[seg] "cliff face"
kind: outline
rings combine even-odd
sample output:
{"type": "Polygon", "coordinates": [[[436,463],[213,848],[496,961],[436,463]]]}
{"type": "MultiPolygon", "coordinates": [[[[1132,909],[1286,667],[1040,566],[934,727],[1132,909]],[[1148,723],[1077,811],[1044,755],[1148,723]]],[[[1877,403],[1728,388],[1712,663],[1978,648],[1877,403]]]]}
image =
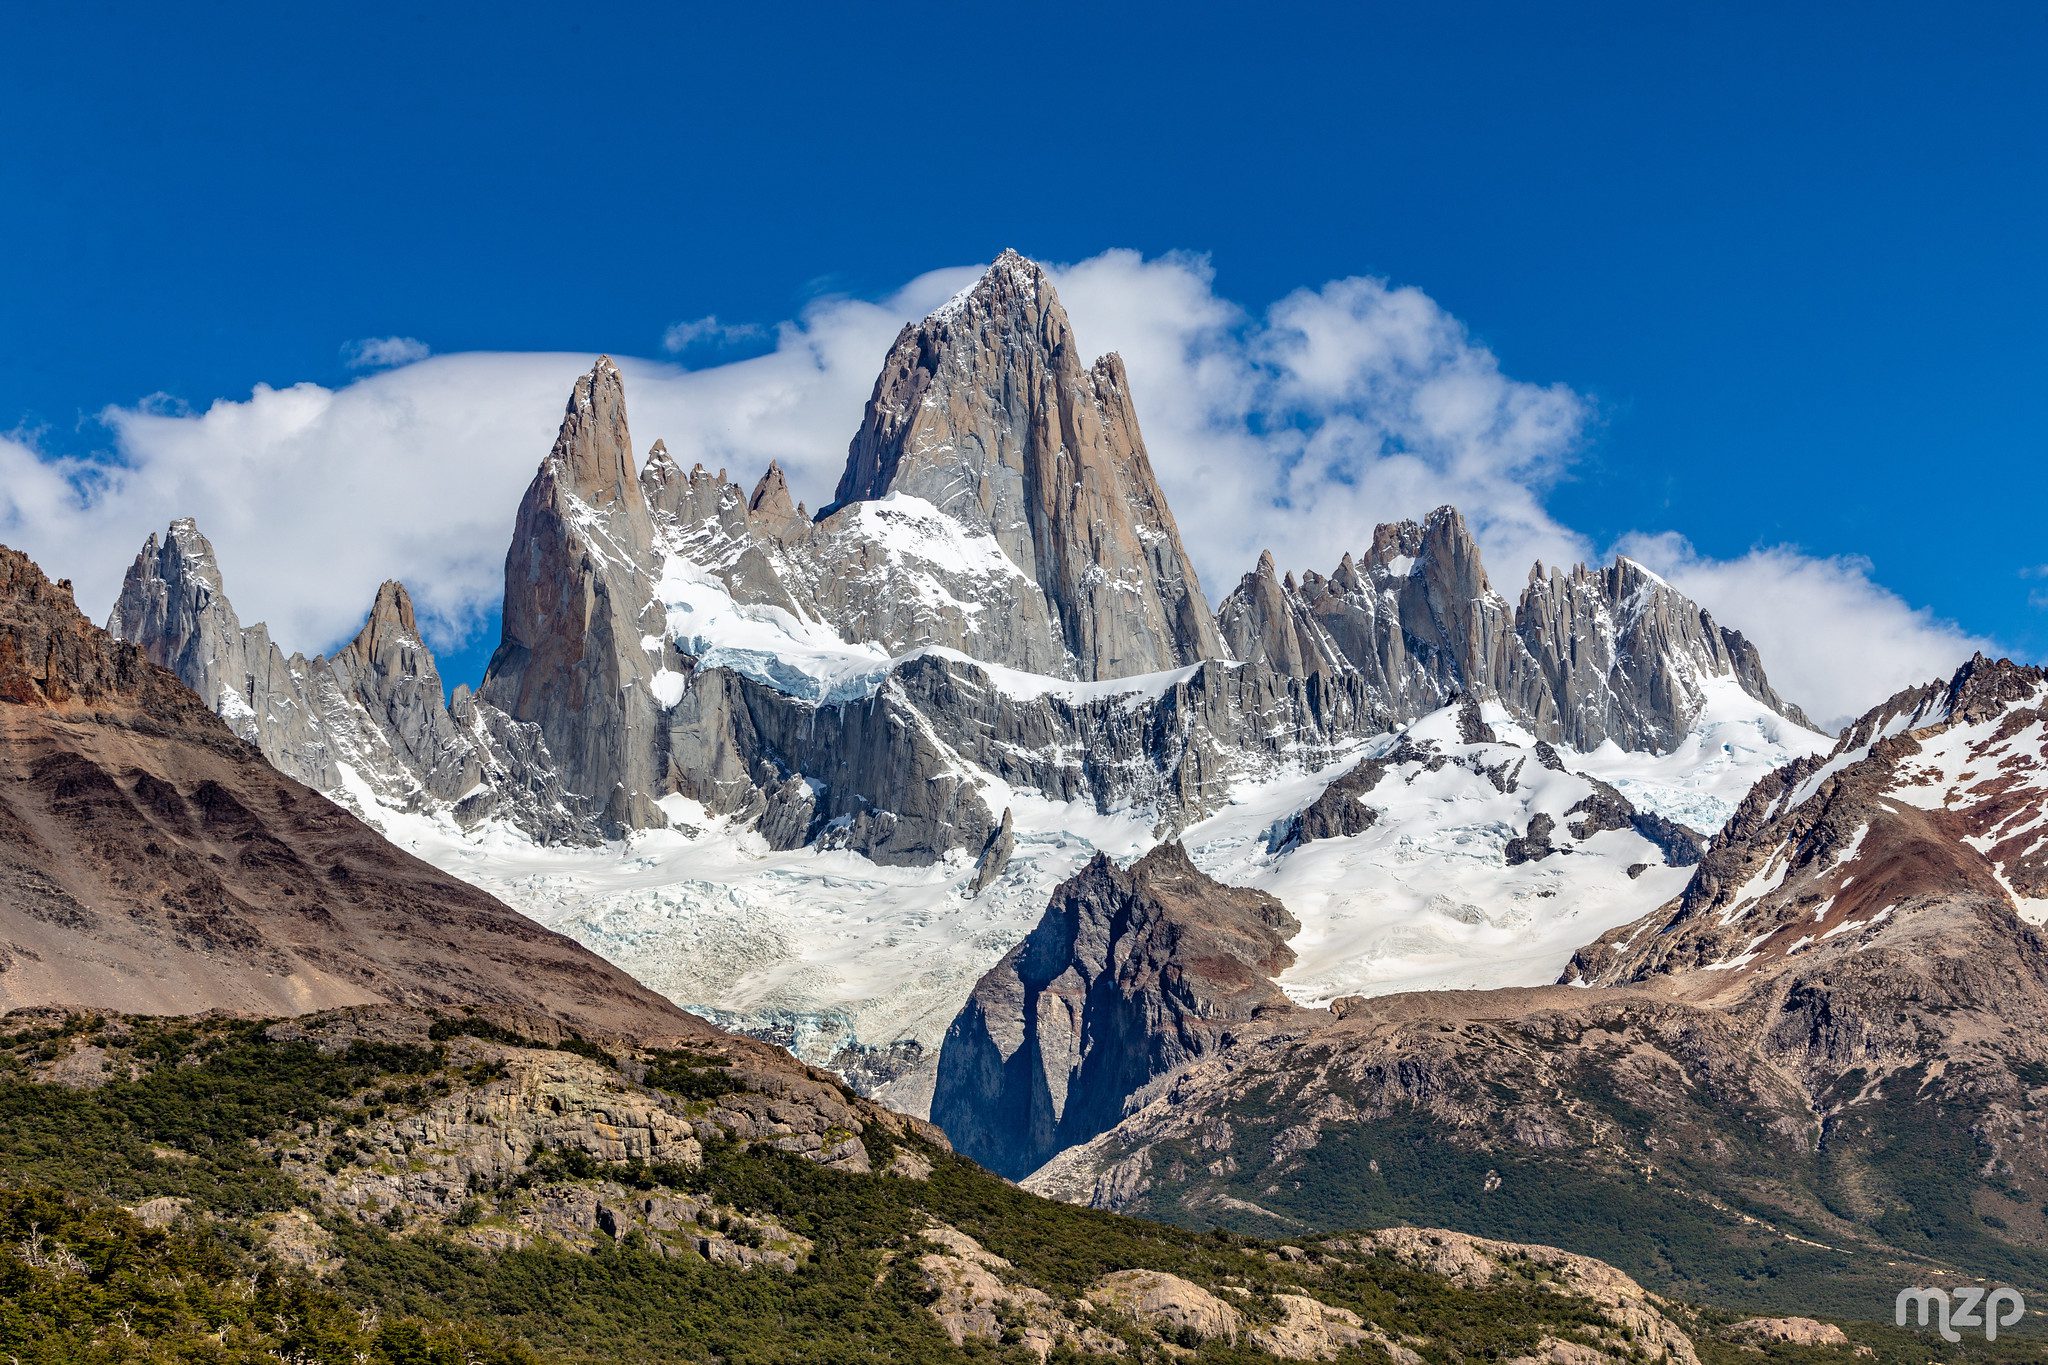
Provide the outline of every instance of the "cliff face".
{"type": "Polygon", "coordinates": [[[1041,592],[1071,665],[1037,670],[1096,680],[1159,671],[1223,655],[1209,609],[1145,452],[1122,361],[1112,354],[1085,365],[1067,318],[1042,267],[1007,251],[972,289],[900,335],[883,368],[838,487],[835,508],[898,494],[922,499],[972,532],[985,532],[1041,592]]]}
{"type": "Polygon", "coordinates": [[[652,521],[635,469],[621,377],[609,358],[604,358],[575,385],[555,443],[521,502],[507,559],[502,640],[478,693],[482,700],[538,729],[554,758],[563,784],[613,832],[666,824],[656,801],[663,791],[661,704],[653,687],[665,628],[655,589],[658,575],[652,521]],[[641,644],[650,635],[658,642],[654,651],[641,644]]]}
{"type": "Polygon", "coordinates": [[[1568,574],[1536,565],[1517,604],[1494,591],[1467,523],[1453,508],[1440,508],[1423,521],[1379,526],[1362,560],[1346,556],[1333,574],[1280,578],[1270,555],[1224,600],[1217,617],[1232,653],[1299,678],[1357,671],[1399,719],[1415,719],[1463,693],[1500,704],[1539,738],[1589,751],[1610,740],[1628,751],[1668,752],[1679,744],[1710,701],[1709,690],[1719,679],[1798,725],[1811,723],[1771,688],[1754,647],[1644,568],[1625,558],[1605,569],[1578,568],[1568,574]]]}
{"type": "Polygon", "coordinates": [[[1235,1029],[1295,1011],[1269,978],[1294,959],[1285,942],[1300,927],[1275,898],[1222,886],[1199,873],[1178,844],[1165,844],[1125,870],[1101,855],[1056,892],[1037,928],[980,981],[945,1038],[931,1114],[959,1150],[1002,1174],[1022,1177],[1056,1152],[1112,1126],[1150,1083],[1218,1047],[1235,1029]]]}
{"type": "Polygon", "coordinates": [[[708,1028],[589,953],[477,890],[397,850],[358,820],[274,769],[169,672],[79,616],[66,585],[52,584],[24,557],[0,547],[0,884],[0,1009],[38,1004],[175,1014],[220,1009],[279,1014],[367,1002],[502,1005],[605,1032],[684,1037],[708,1028]]]}

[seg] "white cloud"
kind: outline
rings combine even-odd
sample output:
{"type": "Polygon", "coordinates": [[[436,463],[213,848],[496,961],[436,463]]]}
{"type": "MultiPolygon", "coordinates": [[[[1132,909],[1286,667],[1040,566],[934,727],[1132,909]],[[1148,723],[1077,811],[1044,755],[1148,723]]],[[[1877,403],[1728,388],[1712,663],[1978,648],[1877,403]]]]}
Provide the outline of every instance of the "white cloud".
{"type": "Polygon", "coordinates": [[[1825,727],[1838,727],[1899,690],[1948,676],[1974,652],[1998,653],[1995,643],[1909,603],[1871,578],[1873,564],[1859,556],[1809,556],[1790,546],[1763,546],[1728,561],[1702,557],[1683,536],[1667,533],[1626,537],[1617,550],[1661,573],[1725,625],[1740,630],[1757,645],[1775,686],[1825,727]]]}
{"type": "Polygon", "coordinates": [[[676,355],[701,344],[728,345],[765,336],[765,329],[755,324],[722,324],[714,314],[673,324],[664,333],[662,348],[667,354],[676,355]]]}
{"type": "Polygon", "coordinates": [[[1422,291],[1358,277],[1291,294],[1255,319],[1215,295],[1207,261],[1183,255],[1145,261],[1132,252],[1114,251],[1055,273],[1085,350],[1123,353],[1154,462],[1209,593],[1220,598],[1268,547],[1293,568],[1332,569],[1344,552],[1362,548],[1376,523],[1414,516],[1449,502],[1464,510],[1491,561],[1517,572],[1536,557],[1565,561],[1586,555],[1589,546],[1542,510],[1541,495],[1562,472],[1590,409],[1564,386],[1538,386],[1506,378],[1494,357],[1422,291]]]}
{"type": "MultiPolygon", "coordinates": [[[[1053,271],[1084,350],[1123,354],[1153,459],[1210,596],[1221,597],[1266,547],[1290,567],[1327,569],[1368,541],[1373,525],[1455,503],[1473,524],[1499,582],[1512,589],[1529,563],[1593,560],[1595,548],[1544,507],[1592,415],[1587,402],[1563,386],[1519,382],[1424,292],[1362,277],[1297,291],[1256,315],[1217,295],[1205,258],[1112,251],[1053,271]]],[[[399,576],[414,590],[437,646],[463,638],[496,600],[516,502],[552,439],[567,392],[589,355],[472,353],[428,357],[420,352],[333,390],[306,382],[192,410],[160,395],[104,414],[115,449],[98,462],[41,454],[24,438],[0,442],[0,536],[78,582],[81,606],[103,615],[137,546],[176,515],[193,515],[215,542],[242,618],[267,619],[286,648],[325,649],[355,631],[381,578],[399,576]]],[[[751,480],[774,458],[813,509],[830,499],[880,363],[899,329],[975,279],[977,266],[930,271],[881,301],[823,298],[777,329],[765,354],[698,368],[622,357],[636,445],[664,438],[675,455],[751,480]]],[[[1632,551],[1756,640],[1780,689],[1824,718],[1857,710],[1901,683],[1939,674],[1977,642],[1875,585],[1865,564],[1774,549],[1719,563],[1668,535],[1631,537],[1632,551]],[[1808,628],[1809,612],[1844,625],[1837,634],[1808,628]]],[[[681,346],[731,330],[705,317],[670,330],[681,346]]]]}
{"type": "MultiPolygon", "coordinates": [[[[52,574],[71,576],[86,614],[103,619],[142,540],[177,516],[192,515],[218,548],[231,599],[245,623],[265,619],[285,649],[325,650],[354,634],[384,577],[399,577],[413,590],[432,643],[445,648],[474,630],[501,592],[503,557],[519,498],[552,440],[570,387],[594,357],[568,353],[462,353],[383,370],[333,390],[306,382],[190,411],[161,397],[101,414],[115,441],[110,457],[97,461],[46,455],[24,439],[0,441],[0,540],[33,554],[52,574]]],[[[777,457],[813,507],[829,496],[882,357],[905,319],[920,316],[974,276],[966,268],[924,275],[885,301],[822,300],[779,330],[773,352],[692,372],[663,362],[621,358],[637,447],[664,436],[677,455],[751,479],[777,457]]]]}
{"type": "Polygon", "coordinates": [[[423,342],[413,337],[391,336],[380,338],[366,338],[349,343],[343,347],[344,361],[350,368],[367,370],[399,367],[427,359],[431,349],[423,342]]]}

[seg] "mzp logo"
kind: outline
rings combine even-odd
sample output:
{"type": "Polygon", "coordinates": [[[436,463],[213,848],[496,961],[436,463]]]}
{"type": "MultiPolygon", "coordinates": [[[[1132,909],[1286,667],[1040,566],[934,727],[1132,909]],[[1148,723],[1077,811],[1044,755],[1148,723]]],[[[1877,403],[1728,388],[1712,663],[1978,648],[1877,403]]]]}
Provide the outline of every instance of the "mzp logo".
{"type": "Polygon", "coordinates": [[[1981,1328],[1986,1341],[1996,1341],[1999,1329],[2019,1323],[2025,1312],[2023,1297],[2017,1289],[2000,1288],[1989,1291],[1976,1287],[1963,1287],[1952,1290],[1918,1287],[1901,1290],[1895,1304],[1895,1325],[1906,1328],[1910,1309],[1917,1310],[1918,1326],[1924,1329],[1932,1323],[1945,1341],[1958,1344],[1963,1339],[1956,1328],[1981,1328]]]}

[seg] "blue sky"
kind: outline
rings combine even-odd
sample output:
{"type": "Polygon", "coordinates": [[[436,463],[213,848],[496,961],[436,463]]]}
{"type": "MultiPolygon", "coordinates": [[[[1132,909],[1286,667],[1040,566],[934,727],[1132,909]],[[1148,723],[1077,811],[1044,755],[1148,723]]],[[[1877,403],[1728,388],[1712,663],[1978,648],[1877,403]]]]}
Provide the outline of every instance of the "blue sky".
{"type": "MultiPolygon", "coordinates": [[[[1669,531],[1716,563],[1786,544],[1813,560],[1865,556],[1869,577],[1913,606],[2030,658],[2048,653],[2048,539],[2040,529],[2048,423],[2048,8],[2033,6],[1055,6],[503,7],[467,12],[357,5],[310,14],[230,5],[199,12],[84,3],[17,14],[0,104],[0,429],[43,457],[123,458],[103,408],[202,409],[265,385],[350,385],[345,347],[363,337],[418,337],[439,357],[473,352],[661,355],[667,329],[706,316],[769,330],[681,357],[698,366],[771,349],[774,327],[831,298],[886,299],[925,272],[985,260],[1009,244],[1048,261],[1083,262],[1113,248],[1206,257],[1211,291],[1254,317],[1295,291],[1363,275],[1422,289],[1518,382],[1569,387],[1586,414],[1567,461],[1535,490],[1547,514],[1599,549],[1669,531]]],[[[72,539],[59,572],[134,552],[72,539]]],[[[474,643],[449,669],[472,672],[487,646],[474,643]]]]}

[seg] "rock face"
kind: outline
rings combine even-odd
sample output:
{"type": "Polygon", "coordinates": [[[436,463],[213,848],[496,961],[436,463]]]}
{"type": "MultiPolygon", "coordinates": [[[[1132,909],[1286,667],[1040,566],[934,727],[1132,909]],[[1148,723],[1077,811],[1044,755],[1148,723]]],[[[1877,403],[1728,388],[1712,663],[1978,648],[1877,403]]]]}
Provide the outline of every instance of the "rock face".
{"type": "Polygon", "coordinates": [[[579,843],[665,825],[662,801],[677,795],[754,826],[776,850],[823,843],[897,865],[979,854],[998,823],[982,794],[994,782],[1104,811],[1151,808],[1163,837],[1216,810],[1239,784],[1311,765],[1468,695],[1557,743],[1662,750],[1678,743],[1720,679],[1787,715],[1747,645],[1637,566],[1534,576],[1518,608],[1493,591],[1468,528],[1453,509],[1378,529],[1363,559],[1296,582],[1265,556],[1212,619],[1149,462],[1120,361],[1087,363],[1044,270],[1008,252],[975,285],[901,334],[886,358],[831,507],[810,518],[774,464],[750,487],[696,465],[686,470],[659,440],[636,471],[622,376],[607,358],[575,383],[557,437],[522,500],[507,561],[503,637],[479,692],[439,704],[439,677],[395,584],[382,592],[361,638],[332,658],[287,657],[229,607],[213,552],[188,522],[140,555],[109,624],[183,677],[281,768],[376,820],[385,809],[509,823],[541,843],[579,843]]]}
{"type": "Polygon", "coordinates": [[[1013,811],[1006,809],[999,827],[990,836],[977,859],[974,874],[968,889],[969,897],[977,896],[1002,874],[1015,850],[1015,839],[1013,811]]]}
{"type": "Polygon", "coordinates": [[[542,843],[582,843],[596,840],[597,826],[565,795],[541,735],[459,689],[450,705],[432,653],[421,639],[408,593],[396,581],[383,584],[359,635],[335,656],[283,655],[262,624],[242,627],[228,597],[216,552],[192,520],[174,521],[161,542],[153,534],[131,566],[107,625],[110,634],[133,643],[207,701],[236,734],[259,747],[274,767],[368,818],[385,810],[441,815],[465,829],[485,820],[503,821],[542,843]]]}
{"type": "Polygon", "coordinates": [[[1085,366],[1067,318],[1041,266],[1006,251],[974,287],[900,335],[884,365],[837,490],[834,508],[900,495],[921,499],[971,532],[986,533],[1040,593],[1069,666],[1051,657],[981,658],[1038,672],[1101,679],[1161,671],[1224,654],[1209,609],[1145,452],[1122,360],[1113,353],[1085,366]]]}
{"type": "Polygon", "coordinates": [[[1676,746],[1706,705],[1712,680],[1723,679],[1775,712],[1803,725],[1806,718],[1771,689],[1754,648],[1640,565],[1625,559],[1604,570],[1533,570],[1519,603],[1512,606],[1491,587],[1470,530],[1455,509],[1446,506],[1422,521],[1379,526],[1362,561],[1346,556],[1332,575],[1279,576],[1270,555],[1224,600],[1217,617],[1231,652],[1294,677],[1326,677],[1357,671],[1396,718],[1410,721],[1464,695],[1498,703],[1539,738],[1588,751],[1609,740],[1630,751],[1668,751],[1676,746]]]}
{"type": "Polygon", "coordinates": [[[1293,959],[1285,941],[1300,927],[1278,901],[1261,893],[1230,889],[1203,877],[1176,842],[1160,846],[1126,870],[1101,855],[1057,891],[1038,927],[982,979],[946,1036],[932,1113],[959,1150],[1002,1174],[1022,1176],[1059,1150],[1108,1128],[1153,1080],[1214,1049],[1235,1027],[1294,1010],[1269,978],[1293,959]]]}
{"type": "Polygon", "coordinates": [[[288,1013],[359,1003],[486,1004],[522,1009],[598,1031],[688,1037],[711,1031],[591,954],[463,882],[400,852],[352,816],[275,770],[172,674],[78,615],[66,584],[51,584],[25,557],[0,547],[0,884],[0,1009],[38,1004],[175,1014],[217,1009],[288,1013]]]}
{"type": "Polygon", "coordinates": [[[1860,945],[1881,934],[1888,921],[1929,904],[2048,914],[2048,865],[2033,829],[2048,802],[2048,770],[2040,757],[2048,729],[2048,673],[1978,656],[1949,682],[1904,692],[1849,727],[1831,753],[1792,764],[1760,782],[1717,838],[1682,897],[1650,920],[1612,932],[1577,956],[1567,978],[1618,984],[1706,968],[1731,985],[1825,944],[1860,945]]]}
{"type": "MultiPolygon", "coordinates": [[[[1722,1292],[1741,1275],[1758,1310],[1839,1312],[1889,1301],[1902,1275],[1979,1273],[2046,1282],[2037,1213],[2048,1190],[2048,1121],[2035,1100],[2048,1049],[2034,1022],[2048,1009],[2048,946],[2033,922],[2048,916],[2029,860],[2048,812],[2048,673],[1979,658],[1947,682],[1903,694],[1849,728],[1834,753],[1791,765],[1762,780],[1669,905],[1583,949],[1566,978],[1579,988],[1352,997],[1192,1062],[1156,1099],[1032,1176],[1032,1187],[1113,1207],[1261,1226],[1352,1227],[1455,1206],[1462,1231],[1507,1237],[1541,1225],[1571,1250],[1592,1251],[1669,1289],[1722,1292]],[[1938,1197],[1927,1193],[1931,1170],[1951,1172],[1938,1197]]],[[[1559,845],[1568,826],[1557,821],[1541,843],[1559,845]]],[[[1598,802],[1580,820],[1612,823],[1598,802]]]]}
{"type": "Polygon", "coordinates": [[[989,663],[1054,678],[1109,679],[1162,671],[1225,655],[1209,610],[1146,456],[1120,361],[1112,355],[1084,369],[1066,316],[1041,268],[1010,252],[970,290],[900,336],[884,364],[833,504],[813,522],[793,505],[780,469],[773,466],[749,494],[723,472],[682,471],[663,448],[641,474],[649,505],[673,553],[715,575],[738,604],[775,607],[827,626],[842,643],[874,646],[890,656],[938,645],[989,663]]]}
{"type": "Polygon", "coordinates": [[[481,699],[540,730],[566,786],[613,831],[665,825],[656,800],[663,790],[661,705],[654,687],[665,623],[655,595],[653,526],[635,469],[620,372],[606,356],[576,382],[555,443],[521,502],[506,566],[502,638],[479,692],[481,699]]]}

